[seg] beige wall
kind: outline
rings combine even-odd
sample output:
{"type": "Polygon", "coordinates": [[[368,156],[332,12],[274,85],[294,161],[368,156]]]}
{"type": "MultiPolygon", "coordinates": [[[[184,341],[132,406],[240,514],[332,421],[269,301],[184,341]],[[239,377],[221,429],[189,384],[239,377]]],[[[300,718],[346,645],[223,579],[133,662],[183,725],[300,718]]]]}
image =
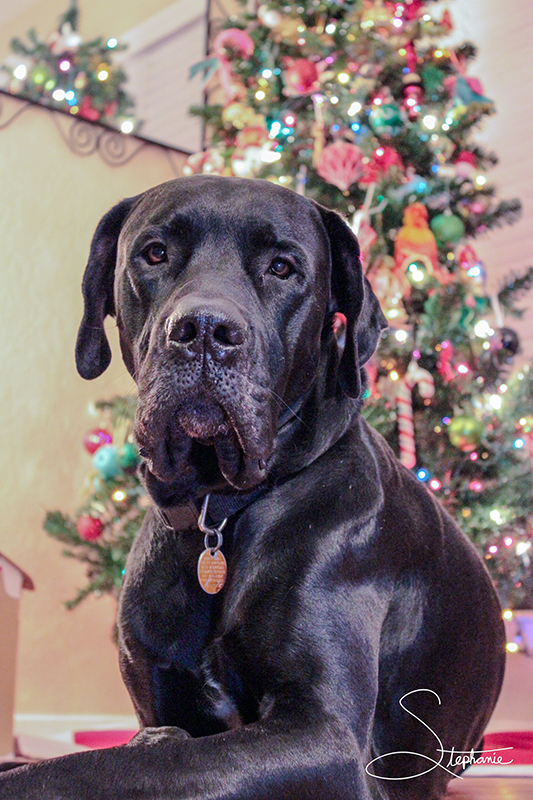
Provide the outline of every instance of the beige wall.
{"type": "MultiPolygon", "coordinates": [[[[533,36],[533,3],[529,0],[515,0],[505,5],[499,0],[452,0],[440,4],[450,9],[455,26],[452,42],[473,41],[478,48],[478,57],[469,70],[469,74],[481,80],[485,94],[495,101],[497,113],[486,121],[477,138],[484,147],[495,152],[499,159],[499,165],[488,173],[489,180],[495,183],[502,198],[520,198],[523,205],[523,216],[517,224],[496,229],[478,240],[475,247],[486,267],[489,291],[496,292],[510,273],[520,273],[533,262],[533,149],[530,144],[533,121],[533,62],[531,55],[533,36]]],[[[509,317],[505,323],[518,331],[523,349],[520,361],[533,359],[533,290],[520,304],[527,309],[521,322],[509,317]]]]}
{"type": "MultiPolygon", "coordinates": [[[[41,530],[46,510],[73,511],[81,502],[84,483],[92,465],[82,446],[82,436],[95,422],[87,413],[90,401],[131,391],[132,384],[119,358],[116,337],[112,330],[114,357],[108,372],[93,382],[84,382],[76,373],[72,351],[82,310],[80,284],[92,233],[100,217],[116,202],[175,176],[163,151],[149,145],[125,167],[111,168],[96,154],[85,158],[72,154],[61,139],[49,111],[33,107],[0,133],[0,184],[2,189],[0,295],[0,412],[1,416],[0,481],[0,549],[34,578],[37,591],[23,593],[16,711],[46,713],[132,713],[116,664],[116,650],[110,639],[115,609],[110,598],[90,599],[71,613],[61,605],[83,581],[83,567],[61,556],[61,547],[41,530]]],[[[8,100],[16,108],[20,101],[8,100]]]]}

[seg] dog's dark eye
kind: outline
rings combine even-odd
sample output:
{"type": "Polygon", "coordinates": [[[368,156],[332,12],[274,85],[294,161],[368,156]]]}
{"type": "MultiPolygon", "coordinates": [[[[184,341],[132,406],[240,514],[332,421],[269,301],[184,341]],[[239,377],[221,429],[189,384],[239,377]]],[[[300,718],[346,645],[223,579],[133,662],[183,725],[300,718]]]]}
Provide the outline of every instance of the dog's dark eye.
{"type": "Polygon", "coordinates": [[[274,275],[279,278],[284,280],[290,277],[293,271],[292,265],[283,259],[277,258],[272,261],[272,262],[269,268],[269,273],[274,275]]]}
{"type": "Polygon", "coordinates": [[[154,265],[164,262],[167,258],[167,253],[166,248],[163,244],[154,243],[147,247],[143,254],[147,262],[154,265]]]}

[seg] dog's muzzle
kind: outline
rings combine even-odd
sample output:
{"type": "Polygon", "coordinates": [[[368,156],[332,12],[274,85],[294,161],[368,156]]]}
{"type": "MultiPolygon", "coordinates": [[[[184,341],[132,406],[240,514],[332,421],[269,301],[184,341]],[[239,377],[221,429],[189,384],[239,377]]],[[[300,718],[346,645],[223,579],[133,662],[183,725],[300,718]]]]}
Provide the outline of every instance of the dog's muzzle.
{"type": "Polygon", "coordinates": [[[273,409],[260,346],[244,312],[232,300],[198,293],[190,293],[178,299],[164,322],[159,323],[159,343],[148,353],[139,381],[139,404],[136,425],[136,437],[146,456],[150,471],[160,480],[170,484],[189,471],[193,455],[192,442],[214,446],[220,469],[227,481],[236,488],[248,488],[255,485],[264,478],[264,464],[272,449],[276,426],[277,409],[273,409]]]}

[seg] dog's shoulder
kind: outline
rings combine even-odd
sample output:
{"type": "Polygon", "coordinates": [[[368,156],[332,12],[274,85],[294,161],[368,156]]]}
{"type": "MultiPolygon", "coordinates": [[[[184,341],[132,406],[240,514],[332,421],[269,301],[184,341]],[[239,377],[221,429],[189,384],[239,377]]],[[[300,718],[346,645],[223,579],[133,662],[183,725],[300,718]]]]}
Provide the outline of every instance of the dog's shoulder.
{"type": "Polygon", "coordinates": [[[421,571],[429,585],[435,580],[447,580],[446,576],[454,575],[455,586],[460,579],[466,587],[476,575],[477,584],[487,591],[490,581],[485,565],[481,562],[473,544],[425,482],[421,482],[412,471],[401,464],[385,439],[362,419],[361,422],[378,468],[380,483],[383,494],[383,505],[380,520],[383,543],[390,542],[398,559],[406,564],[409,570],[421,571]]]}

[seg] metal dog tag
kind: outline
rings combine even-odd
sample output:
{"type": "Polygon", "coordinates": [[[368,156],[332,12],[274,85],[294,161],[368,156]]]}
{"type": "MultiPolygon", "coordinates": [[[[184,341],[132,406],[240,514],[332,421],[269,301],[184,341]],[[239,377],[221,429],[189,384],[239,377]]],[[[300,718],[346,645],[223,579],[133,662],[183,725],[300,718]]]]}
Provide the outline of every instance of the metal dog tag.
{"type": "Polygon", "coordinates": [[[218,593],[225,585],[227,573],[227,564],[224,556],[220,549],[223,542],[222,531],[228,519],[224,519],[216,528],[209,528],[205,523],[209,499],[209,495],[206,495],[198,521],[198,527],[205,534],[204,543],[205,550],[199,556],[197,567],[198,580],[201,587],[205,592],[212,595],[218,593]],[[209,536],[216,536],[216,543],[214,547],[209,546],[209,536]]]}
{"type": "Polygon", "coordinates": [[[209,594],[216,594],[222,589],[225,583],[227,574],[227,565],[226,560],[222,552],[219,549],[214,552],[210,549],[206,549],[201,554],[198,560],[198,580],[202,589],[209,594]]]}

